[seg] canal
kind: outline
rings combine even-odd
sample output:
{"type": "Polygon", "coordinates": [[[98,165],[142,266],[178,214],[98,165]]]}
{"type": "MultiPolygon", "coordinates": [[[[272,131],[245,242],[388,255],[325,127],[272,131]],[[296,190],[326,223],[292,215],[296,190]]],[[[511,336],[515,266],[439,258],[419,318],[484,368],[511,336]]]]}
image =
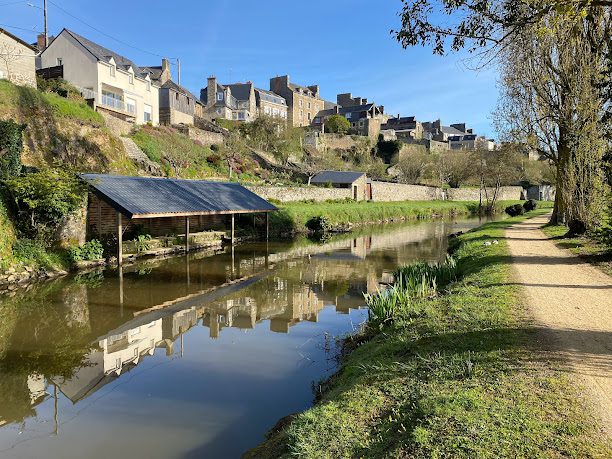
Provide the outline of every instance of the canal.
{"type": "Polygon", "coordinates": [[[54,459],[124,457],[169,458],[233,458],[259,443],[279,418],[311,406],[317,383],[337,369],[338,337],[355,332],[368,317],[363,305],[363,292],[375,292],[397,266],[418,260],[436,261],[444,257],[449,233],[478,226],[478,220],[450,220],[369,227],[357,233],[335,237],[322,244],[305,240],[246,244],[209,254],[199,253],[163,260],[152,260],[122,269],[83,274],[0,295],[0,457],[54,459]]]}

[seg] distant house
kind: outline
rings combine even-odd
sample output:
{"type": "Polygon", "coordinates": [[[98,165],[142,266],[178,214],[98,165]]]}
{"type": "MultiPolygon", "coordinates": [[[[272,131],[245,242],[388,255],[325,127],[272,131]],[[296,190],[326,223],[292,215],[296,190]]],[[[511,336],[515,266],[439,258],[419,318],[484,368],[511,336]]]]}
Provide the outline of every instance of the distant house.
{"type": "Polygon", "coordinates": [[[159,85],[151,80],[150,73],[136,65],[130,60],[67,29],[63,29],[40,55],[40,64],[42,68],[61,67],[63,78],[81,90],[84,97],[92,102],[97,110],[118,118],[140,124],[151,123],[155,125],[159,124],[159,85]]]}
{"type": "Polygon", "coordinates": [[[170,66],[168,60],[164,58],[161,66],[143,67],[143,73],[148,73],[152,82],[159,86],[159,120],[160,124],[169,125],[184,124],[193,126],[195,118],[203,118],[203,106],[199,99],[185,88],[172,80],[170,66]]]}
{"type": "Polygon", "coordinates": [[[302,86],[291,83],[289,75],[270,78],[270,91],[283,97],[286,101],[288,109],[288,121],[291,126],[298,127],[310,126],[316,114],[325,109],[325,101],[321,98],[318,85],[302,86]]]}
{"type": "Polygon", "coordinates": [[[341,115],[349,121],[351,128],[351,132],[358,135],[373,137],[377,137],[381,130],[381,126],[386,120],[384,113],[384,106],[380,106],[370,102],[366,98],[356,97],[353,98],[351,93],[337,94],[337,103],[331,108],[323,110],[317,113],[312,123],[313,126],[323,130],[326,121],[329,117],[335,114],[341,115]]]}
{"type": "Polygon", "coordinates": [[[204,114],[207,119],[214,119],[218,118],[242,121],[252,121],[260,116],[268,116],[287,120],[287,103],[283,97],[273,92],[256,88],[252,82],[223,85],[217,82],[216,76],[208,77],[207,87],[201,90],[200,99],[204,106],[204,114]]]}
{"type": "Polygon", "coordinates": [[[323,171],[318,173],[310,179],[310,184],[320,186],[330,186],[334,188],[348,188],[352,189],[352,198],[356,200],[371,200],[372,196],[371,181],[369,180],[364,172],[342,171],[323,171]]]}
{"type": "Polygon", "coordinates": [[[415,140],[419,140],[423,139],[423,125],[421,122],[417,121],[415,116],[401,117],[398,113],[397,117],[390,118],[381,126],[381,130],[386,131],[394,131],[397,139],[415,140]]]}
{"type": "Polygon", "coordinates": [[[36,66],[35,62],[37,52],[36,48],[14,35],[0,27],[0,79],[5,79],[17,85],[36,87],[36,66]]]}

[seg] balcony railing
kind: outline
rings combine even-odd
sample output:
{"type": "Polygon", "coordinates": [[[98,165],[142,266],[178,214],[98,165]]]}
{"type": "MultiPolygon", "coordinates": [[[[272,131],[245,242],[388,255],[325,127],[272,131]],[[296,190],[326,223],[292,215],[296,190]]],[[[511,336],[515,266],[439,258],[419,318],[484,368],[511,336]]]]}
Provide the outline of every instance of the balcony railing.
{"type": "Polygon", "coordinates": [[[123,101],[113,97],[106,95],[103,94],[101,98],[101,105],[117,110],[123,111],[127,111],[125,103],[123,101]]]}

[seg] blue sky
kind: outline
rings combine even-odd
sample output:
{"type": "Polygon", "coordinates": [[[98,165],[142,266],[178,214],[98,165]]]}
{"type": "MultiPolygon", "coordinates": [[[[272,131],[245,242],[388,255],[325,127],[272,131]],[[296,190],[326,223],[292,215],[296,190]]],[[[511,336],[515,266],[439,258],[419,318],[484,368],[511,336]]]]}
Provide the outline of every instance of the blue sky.
{"type": "MultiPolygon", "coordinates": [[[[306,85],[319,84],[323,98],[334,101],[337,93],[351,92],[385,106],[385,112],[393,114],[414,115],[423,122],[441,117],[443,123],[465,122],[480,134],[495,136],[489,116],[497,101],[496,76],[493,69],[477,72],[466,69],[461,55],[433,56],[429,49],[415,48],[405,50],[391,37],[390,30],[399,26],[400,0],[311,0],[307,1],[285,0],[199,0],[176,0],[172,2],[109,0],[49,0],[49,32],[55,34],[67,27],[131,59],[139,65],[159,65],[160,57],[144,52],[181,58],[181,83],[197,94],[209,75],[215,75],[224,83],[250,80],[267,90],[271,76],[289,74],[294,82],[306,85]],[[111,37],[90,28],[85,23],[92,25],[111,37]]],[[[43,29],[42,10],[28,5],[42,6],[42,0],[0,0],[0,26],[29,41],[35,41],[35,31],[43,29]]]]}

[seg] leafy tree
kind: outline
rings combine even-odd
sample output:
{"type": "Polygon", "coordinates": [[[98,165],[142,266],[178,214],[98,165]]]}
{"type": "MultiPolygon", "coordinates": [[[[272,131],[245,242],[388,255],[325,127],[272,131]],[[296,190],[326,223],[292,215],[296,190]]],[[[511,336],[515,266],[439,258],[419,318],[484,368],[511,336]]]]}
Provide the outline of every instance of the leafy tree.
{"type": "Polygon", "coordinates": [[[388,141],[384,140],[382,135],[380,135],[378,140],[377,147],[378,156],[383,159],[384,163],[390,164],[395,156],[396,158],[404,144],[400,140],[390,140],[388,141]]]}
{"type": "Polygon", "coordinates": [[[7,179],[19,175],[22,167],[21,160],[21,155],[23,148],[22,134],[26,126],[18,124],[11,120],[5,121],[0,121],[0,179],[7,179]]]}
{"type": "Polygon", "coordinates": [[[334,114],[329,117],[325,122],[325,131],[330,133],[347,134],[350,128],[350,123],[345,117],[338,114],[334,114]]]}
{"type": "Polygon", "coordinates": [[[80,178],[74,174],[63,169],[45,169],[9,179],[5,183],[8,191],[18,212],[18,227],[23,236],[43,242],[49,243],[51,237],[64,217],[79,207],[83,202],[86,195],[86,186],[80,178]]]}
{"type": "Polygon", "coordinates": [[[474,177],[474,161],[473,152],[463,151],[453,151],[437,155],[434,170],[439,179],[440,183],[447,184],[452,188],[458,188],[467,182],[470,178],[474,177]]]}

